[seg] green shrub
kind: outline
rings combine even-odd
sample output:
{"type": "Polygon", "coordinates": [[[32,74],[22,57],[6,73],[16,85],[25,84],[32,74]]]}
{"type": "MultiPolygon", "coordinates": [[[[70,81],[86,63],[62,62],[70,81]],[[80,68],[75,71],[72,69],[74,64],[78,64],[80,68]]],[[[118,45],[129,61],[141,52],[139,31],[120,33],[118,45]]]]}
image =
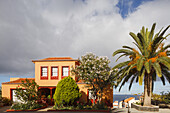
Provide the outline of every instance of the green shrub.
{"type": "Polygon", "coordinates": [[[77,109],[83,109],[85,105],[84,103],[77,101],[77,109]]]}
{"type": "Polygon", "coordinates": [[[72,110],[76,108],[73,106],[63,106],[62,104],[60,105],[55,105],[54,104],[53,109],[58,110],[72,110]]]}
{"type": "Polygon", "coordinates": [[[102,101],[101,103],[97,102],[98,103],[94,105],[93,108],[93,109],[102,110],[107,109],[107,105],[106,107],[105,105],[102,101]]]}
{"type": "Polygon", "coordinates": [[[26,103],[28,104],[24,103],[14,103],[11,107],[10,109],[19,110],[30,110],[34,109],[41,108],[43,105],[35,103],[36,104],[26,103]]]}
{"type": "Polygon", "coordinates": [[[55,104],[57,105],[61,105],[61,104],[65,105],[69,106],[68,105],[70,106],[74,104],[75,104],[76,101],[81,97],[81,93],[79,92],[79,88],[76,83],[73,79],[73,78],[69,76],[70,77],[66,77],[63,79],[57,84],[54,96],[53,96],[55,104]]]}
{"type": "Polygon", "coordinates": [[[51,99],[51,95],[48,95],[47,98],[48,99],[50,100],[51,99]]]}
{"type": "Polygon", "coordinates": [[[169,90],[166,94],[165,92],[165,96],[164,100],[166,104],[170,104],[170,94],[169,90]]]}
{"type": "Polygon", "coordinates": [[[34,80],[30,81],[28,79],[24,80],[27,82],[22,81],[22,84],[20,86],[22,87],[16,87],[16,91],[15,94],[16,92],[16,97],[21,101],[25,103],[30,102],[32,102],[32,104],[36,103],[36,102],[39,98],[39,92],[38,87],[39,87],[35,81],[34,80]],[[24,87],[24,91],[23,89],[24,87]]]}
{"type": "Polygon", "coordinates": [[[19,110],[21,108],[20,105],[21,107],[20,103],[16,103],[12,104],[12,105],[10,109],[19,110]]]}
{"type": "Polygon", "coordinates": [[[12,105],[12,101],[9,99],[5,97],[3,97],[2,96],[1,101],[4,105],[5,106],[7,106],[12,105]]]}

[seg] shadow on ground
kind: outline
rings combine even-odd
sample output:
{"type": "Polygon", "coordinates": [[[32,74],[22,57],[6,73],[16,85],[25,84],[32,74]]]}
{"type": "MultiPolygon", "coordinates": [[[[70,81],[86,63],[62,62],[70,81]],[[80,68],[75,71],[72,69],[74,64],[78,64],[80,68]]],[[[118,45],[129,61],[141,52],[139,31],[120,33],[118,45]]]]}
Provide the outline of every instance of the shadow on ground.
{"type": "Polygon", "coordinates": [[[11,107],[9,106],[2,106],[4,107],[0,107],[0,113],[2,113],[7,112],[5,111],[11,107]]]}

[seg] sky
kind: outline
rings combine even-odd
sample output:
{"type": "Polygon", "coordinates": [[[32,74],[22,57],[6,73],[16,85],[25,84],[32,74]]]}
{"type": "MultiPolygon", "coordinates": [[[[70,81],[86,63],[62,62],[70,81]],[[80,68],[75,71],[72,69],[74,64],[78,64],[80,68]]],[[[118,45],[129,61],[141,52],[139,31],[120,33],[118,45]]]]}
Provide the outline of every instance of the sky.
{"type": "MultiPolygon", "coordinates": [[[[128,45],[134,47],[132,38],[129,36],[129,32],[137,33],[144,26],[150,29],[153,23],[157,22],[156,31],[157,32],[163,27],[168,27],[170,20],[169,10],[170,0],[0,0],[0,83],[9,81],[10,77],[34,77],[34,65],[31,61],[35,59],[40,59],[50,57],[69,56],[76,59],[88,52],[92,52],[99,56],[108,56],[111,61],[110,65],[112,67],[121,61],[127,60],[124,58],[117,62],[115,62],[117,57],[112,57],[113,52],[124,45],[128,45]]],[[[127,91],[128,82],[119,93],[116,88],[115,93],[120,94],[128,94],[138,92],[142,92],[143,87],[136,84],[134,84],[131,91],[127,91]]],[[[158,81],[155,86],[159,89],[155,88],[155,92],[166,91],[170,89],[170,85],[163,86],[159,87],[160,81],[158,81]]],[[[170,39],[166,39],[165,44],[169,43],[170,39]]]]}

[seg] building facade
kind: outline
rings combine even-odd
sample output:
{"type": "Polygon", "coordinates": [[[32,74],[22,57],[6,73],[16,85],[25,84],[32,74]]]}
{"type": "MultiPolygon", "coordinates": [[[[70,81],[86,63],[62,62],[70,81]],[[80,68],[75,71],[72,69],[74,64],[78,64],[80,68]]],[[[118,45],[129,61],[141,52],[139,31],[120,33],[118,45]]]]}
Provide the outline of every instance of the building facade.
{"type": "MultiPolygon", "coordinates": [[[[82,80],[78,81],[78,78],[74,75],[71,73],[71,69],[74,68],[75,68],[75,66],[79,64],[77,59],[73,59],[70,57],[51,57],[53,58],[48,58],[36,60],[31,61],[35,64],[35,78],[27,78],[29,80],[34,80],[39,86],[40,94],[45,96],[46,98],[49,94],[52,98],[55,91],[56,87],[59,81],[66,77],[71,76],[76,82],[79,87],[81,94],[82,92],[82,97],[80,98],[80,102],[89,103],[87,102],[91,101],[91,94],[90,90],[85,86],[88,84],[83,83],[82,80]]],[[[19,87],[23,80],[24,82],[26,78],[14,78],[10,78],[10,82],[6,82],[2,83],[2,97],[6,97],[14,101],[17,101],[17,99],[15,96],[15,91],[16,87],[19,87]]],[[[113,88],[109,86],[108,87],[104,93],[103,100],[104,101],[110,104],[107,104],[111,106],[112,106],[113,102],[113,88]]]]}

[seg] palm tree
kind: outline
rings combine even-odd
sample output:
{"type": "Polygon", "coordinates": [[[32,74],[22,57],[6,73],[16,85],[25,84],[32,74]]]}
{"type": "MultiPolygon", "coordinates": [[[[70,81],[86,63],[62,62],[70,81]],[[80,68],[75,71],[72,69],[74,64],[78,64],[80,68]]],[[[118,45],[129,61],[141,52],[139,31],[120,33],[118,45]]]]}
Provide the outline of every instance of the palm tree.
{"type": "Polygon", "coordinates": [[[151,94],[153,90],[154,83],[156,80],[156,75],[160,78],[163,83],[164,86],[165,84],[165,78],[167,79],[170,84],[170,59],[168,56],[170,55],[170,51],[167,49],[170,48],[170,45],[168,45],[164,46],[164,43],[162,43],[170,34],[164,36],[165,32],[167,31],[170,26],[170,25],[165,29],[162,32],[162,29],[157,33],[154,36],[154,32],[156,24],[155,22],[150,30],[152,31],[148,31],[148,28],[142,27],[141,31],[136,35],[134,33],[130,32],[130,36],[134,39],[135,42],[133,42],[138,49],[138,50],[134,48],[127,46],[123,46],[123,49],[119,49],[113,53],[113,57],[114,56],[118,54],[121,54],[118,58],[117,60],[122,57],[125,56],[129,56],[129,60],[118,64],[114,67],[112,68],[114,69],[118,68],[118,71],[116,75],[119,79],[118,80],[118,84],[121,83],[119,90],[119,92],[121,88],[129,79],[130,81],[129,89],[130,91],[133,82],[136,78],[136,82],[139,82],[139,85],[143,85],[142,84],[144,78],[144,106],[152,105],[151,104],[151,94]]]}

